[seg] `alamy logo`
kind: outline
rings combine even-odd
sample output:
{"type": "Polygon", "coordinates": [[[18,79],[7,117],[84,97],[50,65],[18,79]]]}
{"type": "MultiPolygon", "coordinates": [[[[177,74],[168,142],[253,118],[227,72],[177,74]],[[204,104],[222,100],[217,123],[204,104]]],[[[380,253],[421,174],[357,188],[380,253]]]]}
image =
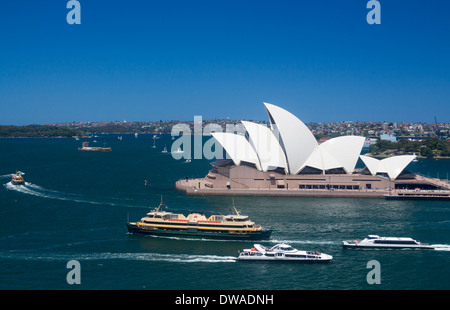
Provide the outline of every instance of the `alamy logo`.
{"type": "Polygon", "coordinates": [[[71,285],[76,284],[81,284],[81,267],[79,261],[75,260],[71,260],[67,263],[66,267],[67,269],[71,269],[68,273],[66,277],[66,279],[67,283],[71,285]]]}
{"type": "Polygon", "coordinates": [[[68,13],[66,17],[67,23],[71,25],[74,24],[81,24],[81,7],[79,1],[75,0],[69,0],[67,4],[67,9],[71,9],[68,13]]]}
{"type": "Polygon", "coordinates": [[[380,263],[376,260],[371,260],[367,263],[366,268],[372,268],[372,270],[368,272],[367,276],[366,277],[367,283],[371,285],[376,284],[381,284],[381,268],[380,263]]]}
{"type": "Polygon", "coordinates": [[[367,9],[371,9],[368,13],[366,17],[366,19],[367,23],[371,25],[374,24],[381,24],[381,6],[379,2],[380,1],[374,0],[369,0],[366,7],[367,9]]]}
{"type": "MultiPolygon", "coordinates": [[[[366,8],[371,9],[366,16],[366,20],[368,24],[381,24],[381,6],[379,1],[375,0],[371,0],[367,2],[366,8]]],[[[79,1],[75,0],[69,0],[66,7],[71,10],[67,13],[66,19],[68,24],[81,24],[81,6],[79,1]]]]}

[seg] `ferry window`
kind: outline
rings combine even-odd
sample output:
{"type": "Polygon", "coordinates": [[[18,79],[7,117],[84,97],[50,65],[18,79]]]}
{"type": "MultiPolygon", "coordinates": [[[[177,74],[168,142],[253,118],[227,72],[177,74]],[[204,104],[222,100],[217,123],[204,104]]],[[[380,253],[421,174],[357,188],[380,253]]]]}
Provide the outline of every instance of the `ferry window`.
{"type": "Polygon", "coordinates": [[[371,189],[371,184],[366,184],[366,188],[369,189],[371,189]]]}
{"type": "Polygon", "coordinates": [[[281,248],[281,250],[288,251],[292,250],[292,247],[285,247],[281,248]]]}

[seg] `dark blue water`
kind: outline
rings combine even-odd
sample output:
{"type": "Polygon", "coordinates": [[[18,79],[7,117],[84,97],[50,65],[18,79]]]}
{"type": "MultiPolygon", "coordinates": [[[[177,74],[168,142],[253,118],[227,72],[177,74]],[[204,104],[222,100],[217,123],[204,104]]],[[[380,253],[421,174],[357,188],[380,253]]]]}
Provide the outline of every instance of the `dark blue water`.
{"type": "MultiPolygon", "coordinates": [[[[383,199],[370,199],[278,197],[235,197],[237,208],[257,223],[274,228],[271,240],[260,243],[269,246],[282,241],[302,250],[315,250],[333,255],[333,262],[329,264],[263,263],[236,262],[238,251],[252,246],[252,242],[195,240],[128,235],[125,224],[128,218],[138,220],[150,209],[158,205],[161,193],[171,212],[201,211],[207,214],[229,213],[232,197],[203,196],[193,197],[174,190],[174,182],[180,178],[205,176],[210,168],[209,160],[178,161],[161,151],[165,144],[170,151],[171,140],[168,135],[157,140],[154,150],[152,135],[125,135],[121,142],[114,136],[96,137],[99,146],[111,146],[113,151],[109,153],[77,151],[82,142],[71,139],[0,139],[0,289],[238,289],[261,290],[338,289],[450,289],[450,250],[346,250],[341,247],[341,240],[362,238],[369,234],[411,237],[424,243],[450,245],[450,203],[435,201],[387,201],[383,199]],[[69,285],[65,279],[69,270],[65,267],[70,260],[78,260],[81,267],[81,284],[69,285]],[[377,260],[381,267],[381,284],[369,285],[366,280],[369,260],[377,260]],[[9,184],[12,173],[17,170],[25,172],[26,185],[17,187],[9,184]]],[[[450,160],[420,160],[407,168],[412,171],[445,179],[450,171],[450,160]]]]}

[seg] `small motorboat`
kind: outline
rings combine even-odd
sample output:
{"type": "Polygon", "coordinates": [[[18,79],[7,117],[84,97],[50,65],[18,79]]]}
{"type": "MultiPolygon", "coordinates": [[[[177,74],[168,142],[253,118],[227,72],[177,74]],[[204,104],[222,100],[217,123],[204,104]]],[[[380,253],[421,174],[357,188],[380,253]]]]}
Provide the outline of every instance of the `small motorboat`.
{"type": "Polygon", "coordinates": [[[245,249],[239,254],[238,258],[239,260],[254,261],[259,261],[263,260],[270,261],[292,261],[315,262],[328,262],[332,260],[332,256],[327,254],[322,253],[315,251],[306,251],[298,250],[294,248],[287,244],[282,243],[276,245],[271,248],[265,247],[259,244],[254,244],[254,247],[250,249],[245,249]]]}
{"type": "Polygon", "coordinates": [[[14,185],[24,185],[25,183],[24,179],[21,172],[17,171],[19,172],[16,172],[16,174],[13,174],[11,182],[14,185]]]}

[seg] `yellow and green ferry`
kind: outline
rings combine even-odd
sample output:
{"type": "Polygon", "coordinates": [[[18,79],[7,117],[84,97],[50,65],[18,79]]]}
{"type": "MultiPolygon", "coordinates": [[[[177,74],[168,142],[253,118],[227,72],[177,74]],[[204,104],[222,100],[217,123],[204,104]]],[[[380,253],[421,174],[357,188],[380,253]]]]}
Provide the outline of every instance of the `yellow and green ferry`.
{"type": "Polygon", "coordinates": [[[128,222],[127,226],[129,233],[162,236],[171,236],[197,238],[236,239],[244,239],[248,240],[265,239],[269,238],[272,231],[271,229],[257,225],[248,218],[248,216],[240,214],[233,205],[235,213],[228,215],[212,215],[207,218],[203,213],[197,212],[193,212],[186,216],[182,214],[178,214],[161,210],[163,205],[162,199],[160,204],[157,208],[150,212],[138,222],[128,222]]]}

